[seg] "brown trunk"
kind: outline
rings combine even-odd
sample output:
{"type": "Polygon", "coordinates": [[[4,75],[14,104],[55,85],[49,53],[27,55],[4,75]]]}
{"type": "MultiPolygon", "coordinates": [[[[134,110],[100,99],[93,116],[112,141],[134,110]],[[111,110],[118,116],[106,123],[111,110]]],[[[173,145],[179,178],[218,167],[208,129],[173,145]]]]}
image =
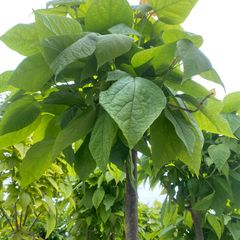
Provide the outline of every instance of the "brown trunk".
{"type": "Polygon", "coordinates": [[[190,210],[192,217],[194,225],[195,234],[196,236],[196,240],[204,240],[204,237],[201,224],[201,217],[200,212],[196,211],[195,211],[192,209],[190,209],[190,210]]]}
{"type": "Polygon", "coordinates": [[[126,176],[125,197],[125,230],[126,240],[138,240],[138,205],[137,184],[137,152],[133,149],[131,153],[132,154],[133,168],[133,173],[134,181],[133,179],[131,183],[131,172],[129,172],[130,167],[129,165],[129,161],[127,161],[126,166],[126,176]],[[133,183],[134,185],[136,187],[133,187],[133,183]]]}

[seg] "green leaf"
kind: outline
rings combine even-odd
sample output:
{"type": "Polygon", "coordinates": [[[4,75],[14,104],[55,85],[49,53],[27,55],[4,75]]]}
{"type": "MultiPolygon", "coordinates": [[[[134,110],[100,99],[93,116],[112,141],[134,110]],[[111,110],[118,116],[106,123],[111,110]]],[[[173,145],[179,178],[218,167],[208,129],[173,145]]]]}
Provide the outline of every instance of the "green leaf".
{"type": "Polygon", "coordinates": [[[201,129],[214,133],[221,134],[230,137],[234,137],[234,136],[230,127],[227,121],[220,113],[223,107],[221,101],[212,98],[207,100],[207,102],[200,107],[200,111],[198,111],[195,113],[193,113],[194,117],[200,128],[201,129]]]}
{"type": "Polygon", "coordinates": [[[100,93],[100,103],[118,125],[122,131],[128,142],[130,149],[134,147],[142,137],[144,133],[150,126],[153,122],[160,114],[164,108],[166,104],[166,99],[161,89],[154,84],[150,81],[146,79],[137,77],[138,78],[126,77],[122,78],[113,84],[109,89],[105,91],[100,93]]]}
{"type": "Polygon", "coordinates": [[[77,93],[68,91],[60,90],[61,91],[53,92],[44,100],[45,105],[46,104],[57,104],[70,106],[74,106],[83,104],[83,99],[77,91],[77,93]]]}
{"type": "Polygon", "coordinates": [[[23,160],[20,168],[21,184],[22,187],[25,187],[34,181],[39,179],[51,165],[52,163],[52,151],[54,140],[52,139],[46,139],[42,141],[35,144],[30,148],[26,154],[25,158],[23,160]]]}
{"type": "Polygon", "coordinates": [[[41,41],[41,52],[45,59],[48,64],[51,65],[51,64],[55,59],[63,50],[67,48],[71,45],[78,40],[79,40],[79,36],[75,35],[65,35],[61,36],[54,36],[46,38],[45,39],[41,41]]]}
{"type": "Polygon", "coordinates": [[[0,37],[0,40],[4,42],[8,47],[17,52],[23,55],[28,56],[35,54],[39,52],[39,41],[38,34],[36,30],[36,27],[34,23],[30,23],[32,24],[18,24],[10,29],[5,34],[0,37]]]}
{"type": "Polygon", "coordinates": [[[138,32],[134,29],[133,29],[125,24],[118,24],[108,29],[109,32],[113,34],[131,35],[141,36],[139,32],[138,32]]]}
{"type": "Polygon", "coordinates": [[[187,39],[191,41],[196,47],[200,47],[201,46],[203,42],[203,38],[199,35],[193,34],[195,33],[186,32],[174,29],[169,29],[171,30],[164,31],[162,35],[162,37],[165,43],[169,43],[176,42],[182,39],[187,39]]]}
{"type": "Polygon", "coordinates": [[[82,59],[92,55],[94,52],[96,48],[97,35],[94,33],[90,33],[85,36],[77,41],[67,48],[62,51],[56,58],[52,63],[51,66],[52,71],[57,75],[65,68],[70,64],[80,59],[82,59]]]}
{"type": "Polygon", "coordinates": [[[198,200],[194,205],[193,203],[193,208],[194,210],[205,211],[209,209],[213,200],[214,194],[215,194],[214,192],[210,194],[200,200],[198,200]]]}
{"type": "Polygon", "coordinates": [[[81,180],[85,180],[89,175],[89,174],[93,172],[96,167],[96,163],[93,158],[89,149],[89,137],[88,137],[81,146],[75,155],[76,161],[75,159],[74,167],[75,171],[78,175],[81,180]]]}
{"type": "Polygon", "coordinates": [[[112,209],[110,208],[114,205],[115,199],[116,201],[115,197],[109,194],[106,194],[104,198],[103,204],[105,205],[106,212],[107,211],[110,209],[112,209]]]}
{"type": "Polygon", "coordinates": [[[21,142],[22,141],[26,140],[29,135],[34,132],[34,131],[38,126],[40,122],[40,118],[38,116],[38,118],[27,126],[12,132],[7,133],[2,135],[0,135],[0,148],[7,147],[21,142]]]}
{"type": "Polygon", "coordinates": [[[80,23],[77,21],[73,19],[67,17],[54,15],[45,14],[41,14],[37,12],[35,12],[35,17],[37,29],[39,36],[41,40],[52,36],[71,35],[79,35],[82,33],[82,29],[80,23]]]}
{"type": "Polygon", "coordinates": [[[49,67],[45,61],[41,54],[38,54],[28,57],[22,61],[14,72],[12,76],[9,81],[9,84],[13,85],[15,87],[22,89],[26,91],[32,91],[32,92],[41,90],[46,83],[51,79],[52,73],[49,67]]]}
{"type": "Polygon", "coordinates": [[[53,0],[48,2],[47,1],[46,7],[49,8],[47,7],[52,6],[54,7],[63,5],[66,6],[78,6],[82,3],[85,3],[85,0],[53,0]]]}
{"type": "Polygon", "coordinates": [[[119,70],[116,70],[108,72],[106,81],[115,81],[121,79],[121,78],[129,76],[129,74],[123,71],[119,70]]]}
{"type": "Polygon", "coordinates": [[[166,110],[165,113],[166,118],[174,125],[176,133],[180,139],[181,139],[189,153],[192,154],[194,149],[195,141],[196,139],[194,131],[192,128],[191,123],[187,122],[187,121],[181,113],[180,111],[175,111],[171,112],[166,110]]]}
{"type": "Polygon", "coordinates": [[[232,236],[234,240],[240,240],[240,227],[239,222],[232,222],[228,223],[227,227],[232,236]]]}
{"type": "Polygon", "coordinates": [[[132,9],[127,0],[93,0],[86,14],[85,22],[87,31],[98,32],[103,32],[115,25],[120,24],[124,24],[131,27],[133,20],[133,13],[132,9]]]}
{"type": "Polygon", "coordinates": [[[48,215],[46,226],[46,234],[45,239],[47,239],[54,230],[56,228],[57,220],[56,215],[51,212],[48,215]]]}
{"type": "Polygon", "coordinates": [[[154,169],[155,173],[156,172],[164,165],[175,160],[178,153],[182,147],[182,144],[180,140],[176,134],[174,126],[171,123],[164,115],[165,114],[161,114],[154,122],[151,126],[150,129],[150,137],[152,153],[152,157],[154,169]]]}
{"type": "Polygon", "coordinates": [[[183,62],[184,71],[183,80],[184,81],[188,80],[192,77],[196,75],[202,74],[202,77],[205,77],[210,80],[223,86],[224,86],[221,80],[213,68],[210,62],[206,56],[197,48],[194,45],[191,41],[184,39],[177,42],[177,51],[180,58],[183,62]],[[215,72],[210,72],[213,71],[215,72]]]}
{"type": "Polygon", "coordinates": [[[132,59],[131,62],[134,68],[136,68],[146,64],[152,65],[157,72],[166,71],[164,70],[168,69],[174,58],[176,50],[176,46],[175,42],[170,44],[165,44],[158,47],[152,47],[152,48],[140,51],[135,54],[132,59]],[[161,58],[158,57],[161,56],[161,58]]]}
{"type": "Polygon", "coordinates": [[[0,74],[0,93],[3,92],[10,90],[11,90],[10,86],[9,86],[8,82],[10,79],[13,73],[13,71],[7,71],[0,74]]]}
{"type": "Polygon", "coordinates": [[[235,92],[231,93],[225,96],[223,102],[224,106],[222,111],[225,112],[235,112],[240,110],[240,92],[235,92]]]}
{"type": "Polygon", "coordinates": [[[61,152],[63,150],[73,143],[74,142],[78,140],[83,140],[90,131],[92,128],[93,124],[95,120],[95,110],[92,109],[84,112],[81,112],[75,117],[71,120],[65,128],[61,130],[56,139],[55,143],[53,147],[53,152],[52,154],[54,160],[61,152]]]}
{"type": "Polygon", "coordinates": [[[21,196],[20,194],[19,202],[21,206],[24,211],[28,208],[27,207],[31,202],[31,197],[28,193],[24,191],[25,192],[22,192],[21,196]]]}
{"type": "Polygon", "coordinates": [[[228,147],[224,144],[221,144],[217,145],[212,145],[208,148],[208,152],[210,157],[213,161],[219,171],[221,171],[224,166],[226,162],[229,158],[231,153],[228,147]]]}
{"type": "Polygon", "coordinates": [[[97,59],[98,68],[110,61],[111,61],[117,57],[118,57],[129,51],[132,45],[133,39],[127,36],[120,34],[108,34],[106,35],[98,36],[97,45],[95,53],[95,55],[97,59]]]}
{"type": "Polygon", "coordinates": [[[179,24],[183,22],[187,17],[197,2],[197,0],[160,0],[162,1],[156,0],[150,0],[149,2],[157,16],[158,16],[159,20],[168,24],[179,24]]]}
{"type": "Polygon", "coordinates": [[[97,189],[96,190],[93,195],[92,201],[94,206],[96,209],[98,208],[100,204],[103,200],[105,193],[104,189],[101,187],[97,189]]]}
{"type": "Polygon", "coordinates": [[[2,135],[19,130],[29,125],[35,121],[39,115],[40,113],[40,105],[30,96],[25,96],[11,103],[6,107],[5,112],[3,115],[3,117],[0,122],[0,135],[2,135]]]}
{"type": "Polygon", "coordinates": [[[97,120],[94,127],[92,132],[90,141],[89,146],[90,151],[97,164],[100,168],[104,170],[106,166],[109,161],[110,154],[114,139],[115,139],[117,133],[117,129],[115,124],[108,114],[104,112],[97,120]]]}
{"type": "Polygon", "coordinates": [[[217,235],[218,237],[218,239],[220,239],[223,231],[222,226],[218,218],[217,217],[217,216],[210,214],[208,214],[207,217],[207,221],[208,221],[210,225],[213,229],[217,235]]]}

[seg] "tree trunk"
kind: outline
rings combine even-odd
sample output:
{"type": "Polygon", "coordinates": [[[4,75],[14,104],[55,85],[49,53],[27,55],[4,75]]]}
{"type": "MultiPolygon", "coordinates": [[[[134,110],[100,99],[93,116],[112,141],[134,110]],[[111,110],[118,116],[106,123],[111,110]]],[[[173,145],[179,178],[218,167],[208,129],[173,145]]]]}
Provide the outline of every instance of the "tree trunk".
{"type": "Polygon", "coordinates": [[[137,183],[137,152],[133,149],[131,153],[132,154],[133,176],[134,178],[131,183],[131,172],[129,172],[129,169],[131,169],[129,165],[129,161],[126,161],[126,175],[125,196],[125,232],[126,240],[138,240],[138,204],[137,183]],[[133,187],[133,183],[134,185],[136,187],[133,187]]]}
{"type": "Polygon", "coordinates": [[[204,240],[204,237],[201,224],[201,216],[199,212],[197,211],[192,210],[194,209],[190,209],[190,210],[192,217],[194,225],[195,234],[196,236],[196,240],[204,240]]]}

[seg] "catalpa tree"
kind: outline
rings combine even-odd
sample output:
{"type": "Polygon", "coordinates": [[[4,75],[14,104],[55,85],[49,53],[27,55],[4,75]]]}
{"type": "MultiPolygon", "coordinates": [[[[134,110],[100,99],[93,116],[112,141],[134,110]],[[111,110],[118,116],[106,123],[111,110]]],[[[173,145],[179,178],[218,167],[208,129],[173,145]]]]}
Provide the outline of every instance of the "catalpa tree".
{"type": "MultiPolygon", "coordinates": [[[[198,0],[180,0],[176,1],[152,0],[137,6],[130,6],[127,0],[55,0],[47,3],[47,9],[34,10],[35,22],[30,24],[17,24],[0,38],[7,46],[26,57],[18,66],[15,71],[8,71],[0,75],[1,91],[11,91],[2,108],[2,118],[0,124],[0,148],[12,147],[21,142],[27,142],[30,147],[23,158],[20,168],[20,185],[24,188],[41,177],[56,159],[63,156],[72,165],[81,180],[85,180],[96,167],[105,172],[111,160],[117,165],[126,164],[125,217],[126,224],[125,231],[127,240],[137,239],[137,178],[136,174],[137,152],[150,156],[154,167],[152,174],[156,174],[163,165],[177,159],[186,164],[191,172],[198,175],[201,161],[201,152],[204,140],[201,130],[234,137],[227,120],[221,115],[222,103],[214,97],[214,93],[209,91],[191,78],[197,75],[218,84],[223,85],[218,75],[207,58],[199,49],[203,41],[201,36],[184,31],[180,25],[186,18],[198,0]]],[[[94,197],[103,199],[102,192],[98,190],[99,196],[94,197]]]]}

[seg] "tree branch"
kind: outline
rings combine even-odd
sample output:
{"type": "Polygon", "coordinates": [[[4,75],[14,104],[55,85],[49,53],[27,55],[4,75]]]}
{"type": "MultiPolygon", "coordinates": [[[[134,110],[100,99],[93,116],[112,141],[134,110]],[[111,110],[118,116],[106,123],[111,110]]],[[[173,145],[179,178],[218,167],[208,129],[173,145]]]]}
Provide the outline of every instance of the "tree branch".
{"type": "Polygon", "coordinates": [[[196,108],[197,109],[190,109],[175,105],[168,103],[167,105],[170,107],[181,110],[191,113],[193,113],[199,111],[201,107],[207,99],[214,95],[214,93],[212,92],[206,96],[201,100],[199,104],[196,108]]]}
{"type": "Polygon", "coordinates": [[[12,226],[11,222],[6,213],[2,207],[0,207],[0,211],[2,212],[3,218],[4,216],[6,220],[10,227],[11,227],[12,231],[14,231],[13,224],[12,226]]]}

